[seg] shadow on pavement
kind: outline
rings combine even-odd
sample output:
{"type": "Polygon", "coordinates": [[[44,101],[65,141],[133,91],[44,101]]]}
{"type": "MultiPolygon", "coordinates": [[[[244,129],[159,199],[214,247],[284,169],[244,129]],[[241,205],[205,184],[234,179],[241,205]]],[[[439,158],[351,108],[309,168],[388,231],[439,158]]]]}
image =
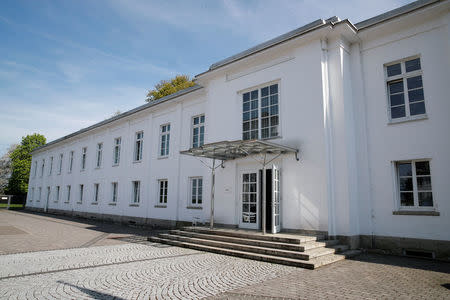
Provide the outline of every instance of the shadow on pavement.
{"type": "Polygon", "coordinates": [[[124,300],[124,298],[117,297],[109,294],[104,293],[89,289],[81,287],[62,281],[56,281],[59,283],[70,286],[77,289],[82,292],[91,297],[95,299],[107,299],[124,300]]]}

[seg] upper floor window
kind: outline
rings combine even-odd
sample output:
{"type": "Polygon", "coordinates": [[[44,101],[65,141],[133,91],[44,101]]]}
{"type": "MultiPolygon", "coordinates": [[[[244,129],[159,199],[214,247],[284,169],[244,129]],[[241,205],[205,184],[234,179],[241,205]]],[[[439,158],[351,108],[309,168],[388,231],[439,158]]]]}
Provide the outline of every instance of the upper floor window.
{"type": "Polygon", "coordinates": [[[429,161],[425,160],[419,160],[417,161],[404,161],[396,163],[396,167],[398,179],[398,190],[400,201],[400,208],[433,208],[433,201],[430,166],[429,161]]]}
{"type": "Polygon", "coordinates": [[[52,175],[53,165],[53,157],[54,156],[50,157],[50,163],[48,175],[50,175],[48,176],[52,175]]]}
{"type": "Polygon", "coordinates": [[[58,174],[61,174],[62,170],[63,156],[62,152],[59,156],[58,169],[58,174]]]}
{"type": "Polygon", "coordinates": [[[392,120],[405,119],[416,116],[426,114],[423,85],[422,78],[422,74],[420,58],[414,58],[412,59],[406,59],[386,66],[386,72],[388,93],[390,109],[390,117],[392,120]]]}
{"type": "Polygon", "coordinates": [[[86,165],[87,151],[87,147],[83,147],[85,148],[82,148],[81,161],[81,171],[85,170],[86,165]]]}
{"type": "Polygon", "coordinates": [[[121,142],[121,137],[119,137],[114,139],[114,143],[113,158],[113,165],[118,165],[120,161],[121,142]]]}
{"type": "Polygon", "coordinates": [[[42,162],[41,168],[41,172],[40,176],[42,177],[44,173],[45,163],[45,159],[43,159],[42,162]]]}
{"type": "Polygon", "coordinates": [[[144,135],[143,131],[139,131],[141,132],[136,132],[135,137],[135,144],[134,157],[134,161],[141,161],[142,159],[143,141],[144,135]]]}
{"type": "Polygon", "coordinates": [[[278,103],[279,101],[278,84],[272,84],[274,85],[267,86],[247,92],[242,94],[243,100],[243,140],[256,139],[260,138],[265,139],[279,136],[279,107],[278,103]]]}
{"type": "Polygon", "coordinates": [[[190,178],[191,186],[190,200],[190,204],[194,206],[198,205],[201,206],[202,204],[203,181],[202,177],[192,177],[194,178],[190,178]]]}
{"type": "Polygon", "coordinates": [[[36,177],[37,173],[38,166],[37,165],[38,162],[36,160],[34,163],[34,177],[36,177]]]}
{"type": "Polygon", "coordinates": [[[204,129],[205,129],[204,125],[205,121],[205,117],[204,115],[200,115],[200,116],[193,117],[192,122],[192,148],[196,148],[202,146],[204,143],[204,129]]]}
{"type": "Polygon", "coordinates": [[[159,156],[162,157],[166,157],[169,155],[170,137],[170,124],[160,125],[160,147],[159,156]]]}
{"type": "Polygon", "coordinates": [[[74,151],[71,151],[69,155],[69,169],[68,171],[69,173],[72,172],[73,164],[74,155],[74,151]]]}
{"type": "Polygon", "coordinates": [[[168,180],[164,179],[160,180],[158,180],[159,190],[159,204],[167,204],[168,192],[168,180]]]}
{"type": "Polygon", "coordinates": [[[96,159],[96,168],[100,168],[102,163],[102,155],[103,147],[103,143],[99,143],[97,144],[96,159]]]}

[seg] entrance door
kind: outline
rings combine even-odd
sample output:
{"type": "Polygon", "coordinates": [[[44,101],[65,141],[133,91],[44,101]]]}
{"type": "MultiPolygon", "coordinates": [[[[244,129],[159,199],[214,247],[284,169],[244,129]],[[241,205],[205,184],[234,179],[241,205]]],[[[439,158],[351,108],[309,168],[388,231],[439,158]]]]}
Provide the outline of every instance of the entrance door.
{"type": "Polygon", "coordinates": [[[241,178],[241,194],[241,214],[240,227],[254,229],[259,229],[259,189],[258,172],[243,172],[241,178]]]}
{"type": "Polygon", "coordinates": [[[280,204],[281,200],[280,187],[280,172],[279,168],[275,165],[273,165],[272,170],[272,233],[275,233],[280,232],[281,227],[280,224],[280,204]]]}

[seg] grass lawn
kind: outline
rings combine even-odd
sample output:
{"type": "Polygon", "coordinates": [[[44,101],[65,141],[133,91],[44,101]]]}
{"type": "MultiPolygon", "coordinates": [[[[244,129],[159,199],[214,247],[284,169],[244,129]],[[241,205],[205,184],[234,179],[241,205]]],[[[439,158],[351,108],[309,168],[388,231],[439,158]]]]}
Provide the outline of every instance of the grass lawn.
{"type": "MultiPolygon", "coordinates": [[[[21,204],[10,204],[10,208],[23,208],[23,205],[21,204]]],[[[7,203],[0,203],[0,208],[6,208],[8,206],[7,203]]]]}

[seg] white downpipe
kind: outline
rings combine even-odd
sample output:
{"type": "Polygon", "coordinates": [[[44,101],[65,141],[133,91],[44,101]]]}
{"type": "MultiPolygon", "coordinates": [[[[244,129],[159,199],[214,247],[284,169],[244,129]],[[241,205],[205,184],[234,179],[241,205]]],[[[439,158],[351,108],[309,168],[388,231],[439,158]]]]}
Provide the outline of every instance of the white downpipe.
{"type": "Polygon", "coordinates": [[[213,159],[212,171],[211,182],[211,203],[210,222],[210,229],[213,229],[214,223],[214,206],[215,188],[215,159],[213,159]]]}

